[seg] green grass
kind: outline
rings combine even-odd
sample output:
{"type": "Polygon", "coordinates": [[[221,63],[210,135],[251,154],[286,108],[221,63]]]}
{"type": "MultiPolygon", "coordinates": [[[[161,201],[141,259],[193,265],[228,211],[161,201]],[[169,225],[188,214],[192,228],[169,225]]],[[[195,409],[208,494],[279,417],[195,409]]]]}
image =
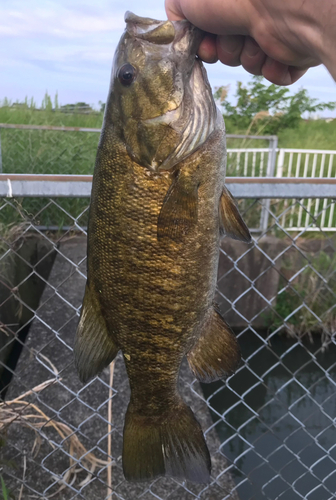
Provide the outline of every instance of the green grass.
{"type": "MultiPolygon", "coordinates": [[[[7,173],[34,173],[57,174],[92,174],[93,170],[99,137],[99,133],[41,131],[35,130],[1,129],[2,172],[7,173]]],[[[90,200],[75,198],[60,198],[50,203],[48,199],[32,198],[12,200],[2,200],[0,208],[0,230],[11,224],[21,224],[31,220],[37,225],[62,227],[67,226],[72,226],[73,220],[70,216],[77,218],[87,207],[90,200]]],[[[28,124],[93,128],[101,128],[103,117],[102,113],[87,114],[54,112],[49,110],[15,109],[8,107],[0,107],[0,123],[28,124]]],[[[87,212],[79,220],[80,225],[87,226],[87,212]]]]}
{"type": "MultiPolygon", "coordinates": [[[[33,130],[1,129],[2,171],[6,173],[43,173],[74,174],[92,174],[99,137],[99,133],[75,132],[61,132],[33,130]]],[[[92,128],[100,128],[102,124],[103,113],[84,114],[74,113],[69,114],[58,111],[53,112],[48,110],[17,109],[5,106],[0,108],[0,123],[45,125],[92,128]]]]}
{"type": "MultiPolygon", "coordinates": [[[[336,256],[332,253],[321,251],[314,255],[307,255],[302,264],[303,270],[290,285],[284,277],[280,278],[279,288],[274,311],[265,318],[270,326],[270,330],[274,331],[282,327],[289,336],[300,337],[308,334],[310,336],[314,333],[320,333],[325,341],[329,341],[335,330],[336,316],[335,302],[336,290],[336,278],[335,274],[336,256]],[[320,323],[317,318],[321,319],[320,323]]],[[[296,271],[292,261],[288,257],[284,257],[281,270],[286,269],[293,277],[296,271]]]]}
{"type": "Polygon", "coordinates": [[[2,496],[3,500],[8,500],[9,498],[9,492],[5,484],[3,477],[0,475],[1,484],[1,488],[2,496]]]}
{"type": "MultiPolygon", "coordinates": [[[[2,129],[1,134],[2,168],[3,172],[31,173],[51,173],[92,174],[94,162],[99,137],[99,133],[24,130],[2,129]]],[[[10,106],[1,106],[0,111],[0,123],[46,125],[91,128],[101,128],[104,113],[98,112],[89,114],[71,113],[63,113],[58,110],[54,111],[48,109],[38,110],[27,106],[23,108],[14,108],[10,106]]],[[[329,123],[320,120],[307,122],[303,120],[298,128],[281,131],[279,135],[279,147],[290,148],[325,149],[336,149],[336,120],[329,123]]],[[[227,139],[228,148],[257,147],[268,147],[268,141],[257,140],[227,139]]],[[[243,165],[241,164],[237,172],[235,167],[236,157],[229,161],[228,173],[243,175],[243,165]]],[[[229,129],[228,127],[227,133],[246,134],[246,130],[229,129]]],[[[258,167],[261,163],[258,157],[255,175],[259,175],[258,167]]],[[[251,176],[252,158],[248,170],[251,176]]],[[[302,159],[302,169],[304,164],[302,159]]]]}
{"type": "Polygon", "coordinates": [[[327,123],[323,120],[309,121],[310,122],[302,121],[298,128],[285,130],[281,131],[279,135],[279,147],[284,148],[313,149],[336,150],[336,119],[331,122],[327,123]]]}
{"type": "Polygon", "coordinates": [[[46,109],[39,110],[29,108],[28,106],[24,108],[17,108],[9,106],[0,106],[0,123],[23,124],[43,125],[62,126],[76,127],[95,128],[100,128],[103,120],[103,113],[100,112],[87,114],[75,113],[64,113],[58,110],[54,111],[46,109]]]}
{"type": "MultiPolygon", "coordinates": [[[[25,130],[1,129],[2,172],[31,173],[50,173],[92,174],[99,137],[98,133],[25,130]]],[[[89,128],[101,128],[103,117],[102,113],[83,114],[77,113],[63,113],[59,111],[12,108],[4,105],[0,110],[0,123],[25,124],[80,127],[89,128]]],[[[296,148],[336,149],[336,121],[329,123],[320,120],[308,122],[303,121],[297,129],[282,131],[279,136],[279,147],[296,148]]],[[[256,140],[228,139],[227,144],[229,148],[256,147],[268,148],[268,141],[256,140]]],[[[236,156],[228,161],[228,175],[244,175],[242,161],[236,172],[236,156]]],[[[246,130],[229,130],[228,133],[246,134],[246,130]]],[[[260,157],[258,152],[257,167],[255,175],[259,175],[260,157]]],[[[248,170],[248,176],[252,171],[252,157],[251,157],[248,170]]],[[[305,166],[303,158],[301,171],[305,166]]]]}
{"type": "MultiPolygon", "coordinates": [[[[297,128],[291,129],[281,130],[278,135],[278,144],[280,148],[314,149],[319,149],[336,150],[336,119],[331,122],[327,123],[323,120],[314,120],[308,121],[302,120],[300,124],[297,128]]],[[[262,141],[249,141],[245,147],[267,147],[268,145],[262,141]]],[[[229,126],[227,128],[227,133],[234,134],[245,134],[246,130],[235,129],[229,126]]],[[[236,147],[235,144],[239,140],[229,140],[228,143],[229,147],[236,147]]],[[[258,135],[263,135],[262,129],[258,135]]]]}

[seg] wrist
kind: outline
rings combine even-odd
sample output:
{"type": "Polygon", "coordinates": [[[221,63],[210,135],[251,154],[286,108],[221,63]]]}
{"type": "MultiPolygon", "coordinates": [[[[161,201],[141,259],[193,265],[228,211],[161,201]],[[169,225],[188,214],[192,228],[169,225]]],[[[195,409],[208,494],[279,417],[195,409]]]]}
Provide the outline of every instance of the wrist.
{"type": "MultiPolygon", "coordinates": [[[[320,27],[319,43],[315,45],[317,46],[317,54],[322,64],[324,64],[336,82],[336,49],[335,51],[336,43],[336,35],[334,27],[329,27],[326,23],[320,27]]],[[[335,14],[336,17],[336,11],[335,14]]]]}

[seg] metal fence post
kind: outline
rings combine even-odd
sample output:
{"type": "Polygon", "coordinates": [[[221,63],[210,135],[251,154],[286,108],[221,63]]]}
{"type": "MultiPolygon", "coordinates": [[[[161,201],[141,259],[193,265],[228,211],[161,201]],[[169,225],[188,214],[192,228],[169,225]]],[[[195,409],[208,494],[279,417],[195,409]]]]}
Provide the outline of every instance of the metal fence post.
{"type": "MultiPolygon", "coordinates": [[[[276,162],[278,143],[278,136],[271,136],[269,140],[269,152],[268,159],[267,170],[266,177],[274,177],[276,168],[276,162]]],[[[263,233],[267,231],[268,226],[269,216],[270,200],[268,199],[263,201],[263,204],[261,212],[260,227],[260,231],[263,233]]]]}

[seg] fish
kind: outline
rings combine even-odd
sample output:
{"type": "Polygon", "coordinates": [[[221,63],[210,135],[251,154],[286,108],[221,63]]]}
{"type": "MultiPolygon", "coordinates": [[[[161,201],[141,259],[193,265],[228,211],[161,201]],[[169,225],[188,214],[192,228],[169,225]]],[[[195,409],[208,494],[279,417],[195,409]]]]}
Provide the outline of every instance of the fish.
{"type": "Polygon", "coordinates": [[[214,302],[220,241],[223,234],[249,243],[251,237],[234,200],[225,185],[226,149],[224,120],[215,104],[204,66],[196,54],[204,33],[187,21],[159,21],[126,12],[125,17],[126,28],[115,51],[108,96],[94,170],[88,225],[87,282],[74,344],[75,364],[81,381],[85,383],[98,374],[122,351],[130,384],[131,394],[124,425],[122,463],[126,481],[143,481],[166,475],[197,483],[209,483],[211,471],[211,459],[200,424],[179,393],[177,385],[181,362],[186,357],[193,373],[200,382],[212,382],[233,373],[240,360],[240,350],[236,339],[214,302]]]}

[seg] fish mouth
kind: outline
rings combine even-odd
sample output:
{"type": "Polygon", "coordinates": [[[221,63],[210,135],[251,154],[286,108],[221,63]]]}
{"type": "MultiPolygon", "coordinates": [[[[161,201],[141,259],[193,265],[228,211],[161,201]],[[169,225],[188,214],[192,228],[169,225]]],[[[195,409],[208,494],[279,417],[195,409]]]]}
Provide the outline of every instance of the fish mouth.
{"type": "Polygon", "coordinates": [[[160,45],[165,45],[173,42],[175,51],[195,53],[200,42],[204,35],[204,33],[186,20],[176,21],[161,21],[150,18],[139,17],[128,10],[125,15],[126,30],[132,37],[160,45]],[[185,35],[189,32],[189,36],[185,35]]]}
{"type": "Polygon", "coordinates": [[[174,41],[175,35],[175,29],[173,23],[170,21],[159,21],[149,18],[144,18],[136,15],[129,11],[126,11],[125,17],[126,29],[132,37],[144,40],[153,43],[160,44],[168,44],[174,41]]]}

